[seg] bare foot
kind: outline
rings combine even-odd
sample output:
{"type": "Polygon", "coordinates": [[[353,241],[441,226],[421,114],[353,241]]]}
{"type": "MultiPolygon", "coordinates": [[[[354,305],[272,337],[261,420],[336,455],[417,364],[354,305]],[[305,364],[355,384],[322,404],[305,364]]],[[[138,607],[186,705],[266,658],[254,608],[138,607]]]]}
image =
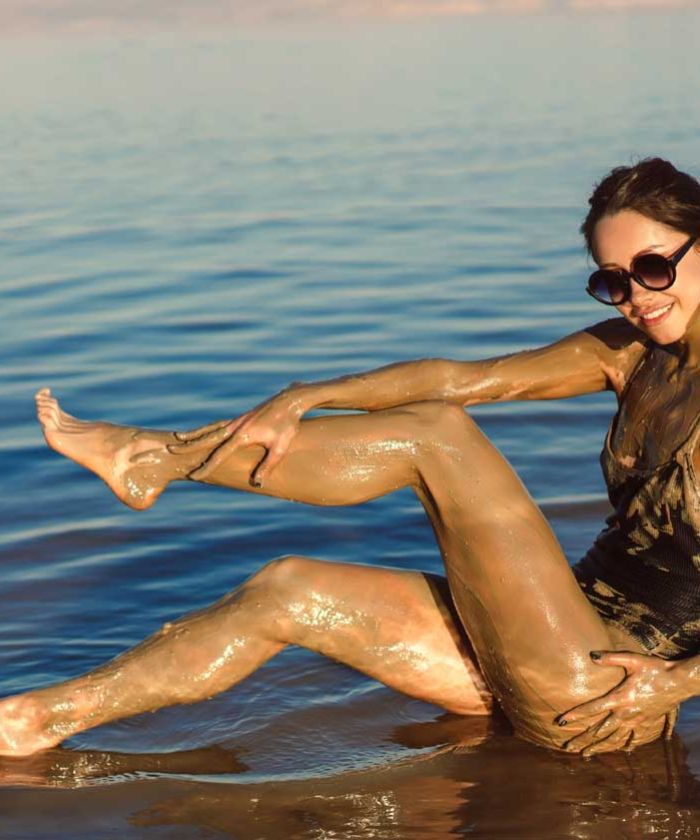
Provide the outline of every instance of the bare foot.
{"type": "Polygon", "coordinates": [[[27,695],[16,695],[0,701],[0,755],[22,757],[55,746],[71,734],[71,731],[59,734],[55,731],[49,732],[47,728],[49,713],[40,702],[27,695]]]}
{"type": "Polygon", "coordinates": [[[124,504],[140,511],[151,506],[172,479],[186,476],[185,468],[178,466],[178,459],[168,452],[166,444],[178,442],[175,436],[166,432],[158,432],[100,422],[86,422],[71,416],[62,410],[48,388],[43,388],[35,396],[38,417],[47,442],[51,448],[97,474],[124,504]]]}

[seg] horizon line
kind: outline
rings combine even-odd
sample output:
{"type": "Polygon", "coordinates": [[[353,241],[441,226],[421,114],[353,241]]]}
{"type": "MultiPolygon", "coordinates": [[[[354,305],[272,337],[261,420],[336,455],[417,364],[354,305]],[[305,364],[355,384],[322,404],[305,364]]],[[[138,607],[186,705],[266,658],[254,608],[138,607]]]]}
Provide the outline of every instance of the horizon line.
{"type": "Polygon", "coordinates": [[[239,28],[259,29],[378,22],[429,21],[498,17],[603,13],[616,14],[647,11],[654,12],[698,8],[695,0],[490,0],[358,0],[336,0],[320,11],[317,0],[299,0],[291,10],[289,2],[276,5],[275,0],[253,0],[248,8],[232,8],[226,4],[236,0],[184,0],[174,12],[169,0],[152,2],[147,7],[131,4],[137,14],[130,15],[123,0],[103,0],[101,13],[81,14],[80,0],[63,0],[63,8],[57,10],[50,0],[44,0],[45,8],[38,1],[28,11],[24,0],[4,0],[5,13],[0,11],[0,38],[23,36],[66,36],[99,35],[129,36],[185,33],[204,34],[212,29],[224,35],[239,28]]]}

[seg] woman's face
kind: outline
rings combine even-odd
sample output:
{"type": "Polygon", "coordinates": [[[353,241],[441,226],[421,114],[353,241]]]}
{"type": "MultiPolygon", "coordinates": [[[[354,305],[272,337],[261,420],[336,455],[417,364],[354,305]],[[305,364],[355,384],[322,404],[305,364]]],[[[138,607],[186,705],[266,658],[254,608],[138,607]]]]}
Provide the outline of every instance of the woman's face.
{"type": "MultiPolygon", "coordinates": [[[[668,344],[680,340],[686,333],[690,321],[700,305],[700,255],[697,242],[677,265],[677,275],[674,284],[664,291],[652,291],[631,280],[631,300],[615,307],[620,314],[659,344],[668,344]]],[[[603,217],[595,226],[593,238],[593,255],[599,267],[630,269],[633,258],[642,253],[653,252],[669,257],[688,240],[688,235],[631,210],[624,210],[612,215],[603,217]]]]}

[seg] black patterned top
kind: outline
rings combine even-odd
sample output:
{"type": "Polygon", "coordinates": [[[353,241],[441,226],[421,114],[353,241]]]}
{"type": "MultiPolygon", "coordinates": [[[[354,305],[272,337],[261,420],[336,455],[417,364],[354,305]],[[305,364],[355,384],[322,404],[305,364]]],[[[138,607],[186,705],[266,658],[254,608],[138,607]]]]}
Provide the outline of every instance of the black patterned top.
{"type": "Polygon", "coordinates": [[[691,416],[685,407],[682,424],[669,413],[650,411],[643,415],[638,412],[645,400],[654,403],[654,376],[658,377],[660,346],[651,344],[643,354],[622,395],[619,410],[610,424],[600,460],[613,512],[606,520],[606,526],[585,556],[573,569],[585,594],[604,619],[620,625],[637,638],[649,651],[666,658],[681,658],[700,652],[700,485],[693,466],[692,454],[700,435],[700,410],[691,416]],[[631,457],[617,457],[611,445],[630,389],[636,390],[638,418],[643,422],[675,425],[672,435],[684,437],[683,425],[687,431],[684,441],[661,463],[644,469],[631,457]]]}

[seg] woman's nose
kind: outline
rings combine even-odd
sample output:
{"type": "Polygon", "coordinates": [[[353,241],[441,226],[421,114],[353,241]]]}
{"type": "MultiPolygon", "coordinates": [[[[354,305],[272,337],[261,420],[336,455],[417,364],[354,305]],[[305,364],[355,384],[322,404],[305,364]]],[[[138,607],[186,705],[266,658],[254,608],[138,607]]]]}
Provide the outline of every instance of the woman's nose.
{"type": "Polygon", "coordinates": [[[630,280],[630,301],[636,308],[643,309],[648,308],[653,305],[654,299],[654,292],[647,289],[639,283],[635,278],[631,277],[630,280]]]}

